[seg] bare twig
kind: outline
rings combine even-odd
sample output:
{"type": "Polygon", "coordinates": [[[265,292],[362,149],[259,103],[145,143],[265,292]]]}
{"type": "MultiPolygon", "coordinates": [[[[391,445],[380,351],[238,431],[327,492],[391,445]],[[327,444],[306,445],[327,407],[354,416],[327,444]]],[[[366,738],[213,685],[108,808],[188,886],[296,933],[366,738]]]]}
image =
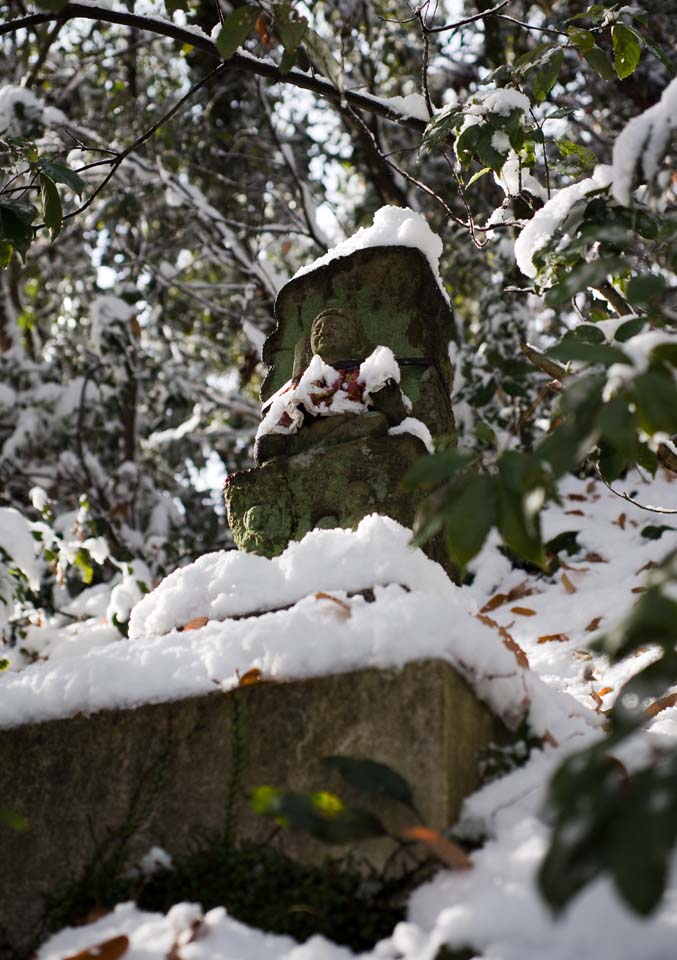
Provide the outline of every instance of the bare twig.
{"type": "Polygon", "coordinates": [[[497,14],[503,9],[513,2],[513,0],[502,0],[497,5],[490,9],[470,16],[461,20],[438,27],[425,27],[426,33],[439,33],[454,30],[497,14]]]}
{"type": "Polygon", "coordinates": [[[560,382],[564,381],[568,375],[565,367],[550,358],[546,357],[543,353],[527,343],[523,341],[519,344],[522,352],[532,364],[552,378],[560,382]]]}
{"type": "Polygon", "coordinates": [[[599,478],[603,483],[613,494],[639,508],[646,511],[660,514],[677,515],[677,509],[666,508],[643,504],[633,498],[626,493],[617,490],[609,483],[605,479],[602,475],[598,463],[594,463],[594,468],[599,478]]]}
{"type": "MultiPolygon", "coordinates": [[[[174,116],[195,93],[209,81],[226,69],[224,64],[220,64],[192,86],[188,92],[175,103],[173,107],[162,116],[147,130],[131,144],[120,153],[111,161],[97,161],[98,164],[111,162],[111,168],[104,178],[83,204],[73,211],[63,217],[64,221],[74,218],[87,209],[112,178],[126,157],[150,139],[161,126],[174,116]]],[[[46,225],[42,223],[35,226],[35,231],[42,228],[46,225]]]]}

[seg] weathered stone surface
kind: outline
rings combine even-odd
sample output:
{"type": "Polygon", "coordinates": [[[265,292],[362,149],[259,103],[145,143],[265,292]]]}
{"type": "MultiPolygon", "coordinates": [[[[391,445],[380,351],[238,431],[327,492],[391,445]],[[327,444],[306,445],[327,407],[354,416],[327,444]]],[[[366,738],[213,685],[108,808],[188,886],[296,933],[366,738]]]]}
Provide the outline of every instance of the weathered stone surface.
{"type": "MultiPolygon", "coordinates": [[[[40,935],[49,898],[72,882],[83,881],[92,869],[133,862],[155,844],[175,855],[197,847],[204,835],[217,832],[234,840],[265,840],[271,823],[251,812],[246,801],[249,789],[265,784],[300,790],[331,789],[350,801],[369,807],[363,795],[353,795],[319,765],[322,757],[335,754],[361,756],[388,763],[411,782],[418,807],[429,825],[442,829],[456,818],[463,798],[478,785],[478,753],[497,733],[497,723],[448,664],[438,661],[424,661],[396,670],[369,670],[288,683],[264,683],[208,696],[3,730],[0,758],[0,795],[4,805],[28,818],[30,827],[24,834],[0,828],[0,953],[2,960],[18,960],[40,935]]],[[[283,835],[284,850],[306,861],[321,861],[331,850],[301,835],[283,835]]],[[[393,828],[410,822],[405,810],[385,801],[370,805],[393,828]]],[[[369,841],[359,849],[377,865],[392,848],[388,841],[369,841]]]]}
{"type": "Polygon", "coordinates": [[[399,246],[386,246],[360,250],[292,280],[281,290],[276,303],[277,327],[264,346],[263,359],[269,370],[261,390],[261,397],[264,402],[290,379],[301,374],[315,352],[329,364],[352,359],[362,360],[380,345],[389,346],[397,357],[432,360],[429,367],[403,365],[401,387],[413,404],[412,415],[425,422],[434,436],[451,433],[454,423],[448,394],[452,374],[447,347],[456,336],[452,313],[439,288],[425,255],[418,249],[399,246]],[[424,370],[432,371],[432,375],[422,378],[424,370]]]}
{"type": "MultiPolygon", "coordinates": [[[[308,410],[297,433],[265,432],[258,438],[254,454],[258,469],[230,475],[225,490],[229,523],[238,548],[272,557],[314,527],[355,527],[365,515],[376,510],[412,527],[419,499],[399,489],[406,470],[426,452],[424,444],[410,435],[389,437],[387,431],[410,415],[423,422],[434,436],[452,434],[454,423],[449,392],[451,373],[448,345],[455,335],[453,316],[439,288],[426,257],[418,249],[394,246],[359,250],[287,283],[276,302],[277,327],[264,346],[263,358],[269,369],[260,394],[264,402],[287,383],[296,384],[315,354],[346,376],[379,346],[389,346],[400,365],[401,383],[391,380],[371,396],[372,411],[315,417],[308,410]]],[[[452,570],[439,544],[433,544],[429,553],[452,570]]]]}

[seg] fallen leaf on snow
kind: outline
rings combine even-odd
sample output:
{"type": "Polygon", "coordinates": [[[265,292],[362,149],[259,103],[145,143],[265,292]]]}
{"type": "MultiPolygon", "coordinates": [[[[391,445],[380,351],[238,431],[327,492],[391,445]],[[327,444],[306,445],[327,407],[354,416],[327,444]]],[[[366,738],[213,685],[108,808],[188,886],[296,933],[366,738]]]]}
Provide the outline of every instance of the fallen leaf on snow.
{"type": "Polygon", "coordinates": [[[508,593],[499,593],[490,598],[488,602],[481,608],[480,613],[488,613],[509,602],[513,602],[526,596],[533,594],[535,590],[527,585],[526,579],[511,589],[508,593]]]}
{"type": "Polygon", "coordinates": [[[570,595],[578,591],[566,573],[562,573],[561,582],[565,588],[565,589],[570,595]]]}
{"type": "Polygon", "coordinates": [[[129,938],[125,935],[120,935],[64,958],[64,960],[117,960],[125,954],[129,947],[129,938]]]}
{"type": "Polygon", "coordinates": [[[238,677],[238,686],[246,686],[266,682],[263,674],[261,670],[257,668],[251,668],[242,675],[238,677]]]}
{"type": "Polygon", "coordinates": [[[584,557],[587,562],[596,563],[607,563],[609,562],[598,553],[593,551],[589,551],[584,557]]]}
{"type": "Polygon", "coordinates": [[[654,717],[663,710],[673,706],[677,705],[677,693],[672,693],[656,700],[646,708],[645,713],[648,718],[654,717]]]}
{"type": "Polygon", "coordinates": [[[209,622],[208,617],[203,616],[194,618],[178,629],[184,632],[191,630],[198,629],[204,626],[209,622]]]}
{"type": "Polygon", "coordinates": [[[604,686],[606,687],[601,688],[598,692],[599,697],[603,697],[609,693],[613,691],[613,687],[609,686],[604,686]]]}
{"type": "Polygon", "coordinates": [[[435,857],[447,866],[453,869],[470,869],[473,865],[464,849],[459,845],[449,840],[437,831],[423,826],[413,826],[404,829],[401,835],[403,839],[416,841],[424,844],[435,857]]]}
{"type": "Polygon", "coordinates": [[[556,634],[544,635],[539,637],[537,642],[540,644],[552,642],[565,642],[569,640],[569,636],[565,633],[554,633],[556,634]]]}
{"type": "Polygon", "coordinates": [[[598,629],[600,624],[603,617],[599,616],[591,620],[589,624],[585,628],[585,632],[592,632],[598,629]]]}
{"type": "Polygon", "coordinates": [[[314,599],[318,600],[322,599],[331,601],[335,604],[342,620],[350,619],[352,612],[350,605],[343,600],[325,592],[317,592],[314,599]]]}
{"type": "Polygon", "coordinates": [[[476,616],[478,620],[486,625],[496,629],[501,637],[505,646],[513,653],[519,665],[527,670],[530,667],[528,658],[525,652],[513,638],[506,629],[491,618],[479,612],[476,616]]]}
{"type": "Polygon", "coordinates": [[[516,606],[511,608],[511,612],[523,616],[535,616],[537,612],[530,608],[524,607],[516,606]]]}

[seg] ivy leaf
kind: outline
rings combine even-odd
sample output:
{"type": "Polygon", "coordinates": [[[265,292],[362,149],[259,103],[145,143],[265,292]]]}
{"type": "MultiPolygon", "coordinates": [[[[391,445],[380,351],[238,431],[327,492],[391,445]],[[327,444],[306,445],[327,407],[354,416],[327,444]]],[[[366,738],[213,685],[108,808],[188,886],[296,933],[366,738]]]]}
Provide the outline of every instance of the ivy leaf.
{"type": "Polygon", "coordinates": [[[228,60],[242,44],[254,28],[260,12],[257,6],[248,4],[235,10],[226,17],[222,25],[216,44],[218,50],[224,60],[228,60]]]}
{"type": "Polygon", "coordinates": [[[594,45],[591,49],[584,51],[584,57],[588,63],[602,79],[613,82],[616,78],[616,74],[610,61],[601,48],[594,45]]]}
{"type": "Polygon", "coordinates": [[[557,80],[563,61],[563,52],[559,48],[546,62],[543,67],[539,70],[534,79],[534,95],[536,100],[540,103],[545,99],[557,80]]]}
{"type": "Polygon", "coordinates": [[[400,803],[417,813],[411,789],[407,781],[398,773],[386,764],[362,758],[335,755],[323,758],[320,762],[327,768],[336,770],[345,782],[350,785],[366,792],[378,794],[400,803]]]}
{"type": "Polygon", "coordinates": [[[52,242],[56,239],[61,231],[63,218],[61,200],[57,189],[52,179],[44,174],[40,175],[42,201],[43,199],[44,220],[45,226],[50,230],[52,242]]]}
{"type": "Polygon", "coordinates": [[[614,54],[614,65],[616,73],[619,79],[624,79],[634,72],[639,62],[641,55],[641,47],[636,34],[621,23],[617,23],[611,29],[614,54]]]}
{"type": "Polygon", "coordinates": [[[43,158],[38,163],[38,169],[45,174],[55,183],[61,183],[69,187],[77,196],[82,196],[85,188],[84,182],[77,172],[69,168],[66,164],[56,161],[50,161],[43,158]]]}

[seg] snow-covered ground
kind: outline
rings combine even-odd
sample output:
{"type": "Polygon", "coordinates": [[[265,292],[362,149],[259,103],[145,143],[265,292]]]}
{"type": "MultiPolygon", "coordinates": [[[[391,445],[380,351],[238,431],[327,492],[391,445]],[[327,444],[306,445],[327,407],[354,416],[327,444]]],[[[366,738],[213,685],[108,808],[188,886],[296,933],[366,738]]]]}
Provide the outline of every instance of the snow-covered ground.
{"type": "MultiPolygon", "coordinates": [[[[211,554],[174,573],[134,607],[128,640],[114,635],[101,617],[106,601],[96,586],[78,598],[82,620],[67,627],[34,627],[26,641],[40,649],[40,660],[27,665],[20,657],[0,679],[0,722],[3,726],[82,711],[175,698],[237,685],[239,674],[256,667],[268,678],[284,679],[377,665],[396,666],[419,657],[442,656],[463,672],[483,699],[514,725],[526,708],[532,727],[552,744],[534,752],[526,765],[484,787],[467,800],[456,833],[489,838],[472,856],[471,871],[443,871],[413,894],[407,921],[364,957],[387,960],[433,960],[440,945],[471,946],[486,960],[568,960],[612,956],[617,960],[674,957],[677,932],[677,871],[659,911],[647,920],[637,918],[620,902],[607,879],[586,888],[559,921],[552,917],[535,889],[534,877],[548,842],[548,829],[541,816],[548,776],[565,755],[599,737],[600,725],[620,686],[652,656],[651,650],[615,666],[588,650],[591,639],[624,617],[639,595],[648,567],[675,545],[673,529],[652,540],[645,528],[674,524],[616,497],[598,481],[570,478],[562,487],[563,503],[545,510],[545,539],[577,530],[579,547],[551,578],[512,567],[492,539],[475,562],[473,585],[456,588],[440,568],[408,544],[409,533],[388,518],[367,517],[356,531],[316,531],[274,560],[232,552],[211,554]],[[368,603],[357,591],[375,585],[375,601],[368,603]]],[[[39,950],[38,960],[59,960],[116,937],[128,937],[128,960],[162,960],[174,944],[180,960],[272,958],[279,960],[337,960],[353,954],[317,936],[303,945],[244,927],[219,908],[203,916],[197,905],[178,905],[165,916],[145,913],[126,903],[92,925],[60,932],[39,950]]],[[[646,763],[652,745],[677,735],[677,706],[656,713],[623,759],[630,766],[646,763]]],[[[647,485],[638,476],[623,485],[641,502],[674,506],[677,483],[666,474],[647,485]]]]}

